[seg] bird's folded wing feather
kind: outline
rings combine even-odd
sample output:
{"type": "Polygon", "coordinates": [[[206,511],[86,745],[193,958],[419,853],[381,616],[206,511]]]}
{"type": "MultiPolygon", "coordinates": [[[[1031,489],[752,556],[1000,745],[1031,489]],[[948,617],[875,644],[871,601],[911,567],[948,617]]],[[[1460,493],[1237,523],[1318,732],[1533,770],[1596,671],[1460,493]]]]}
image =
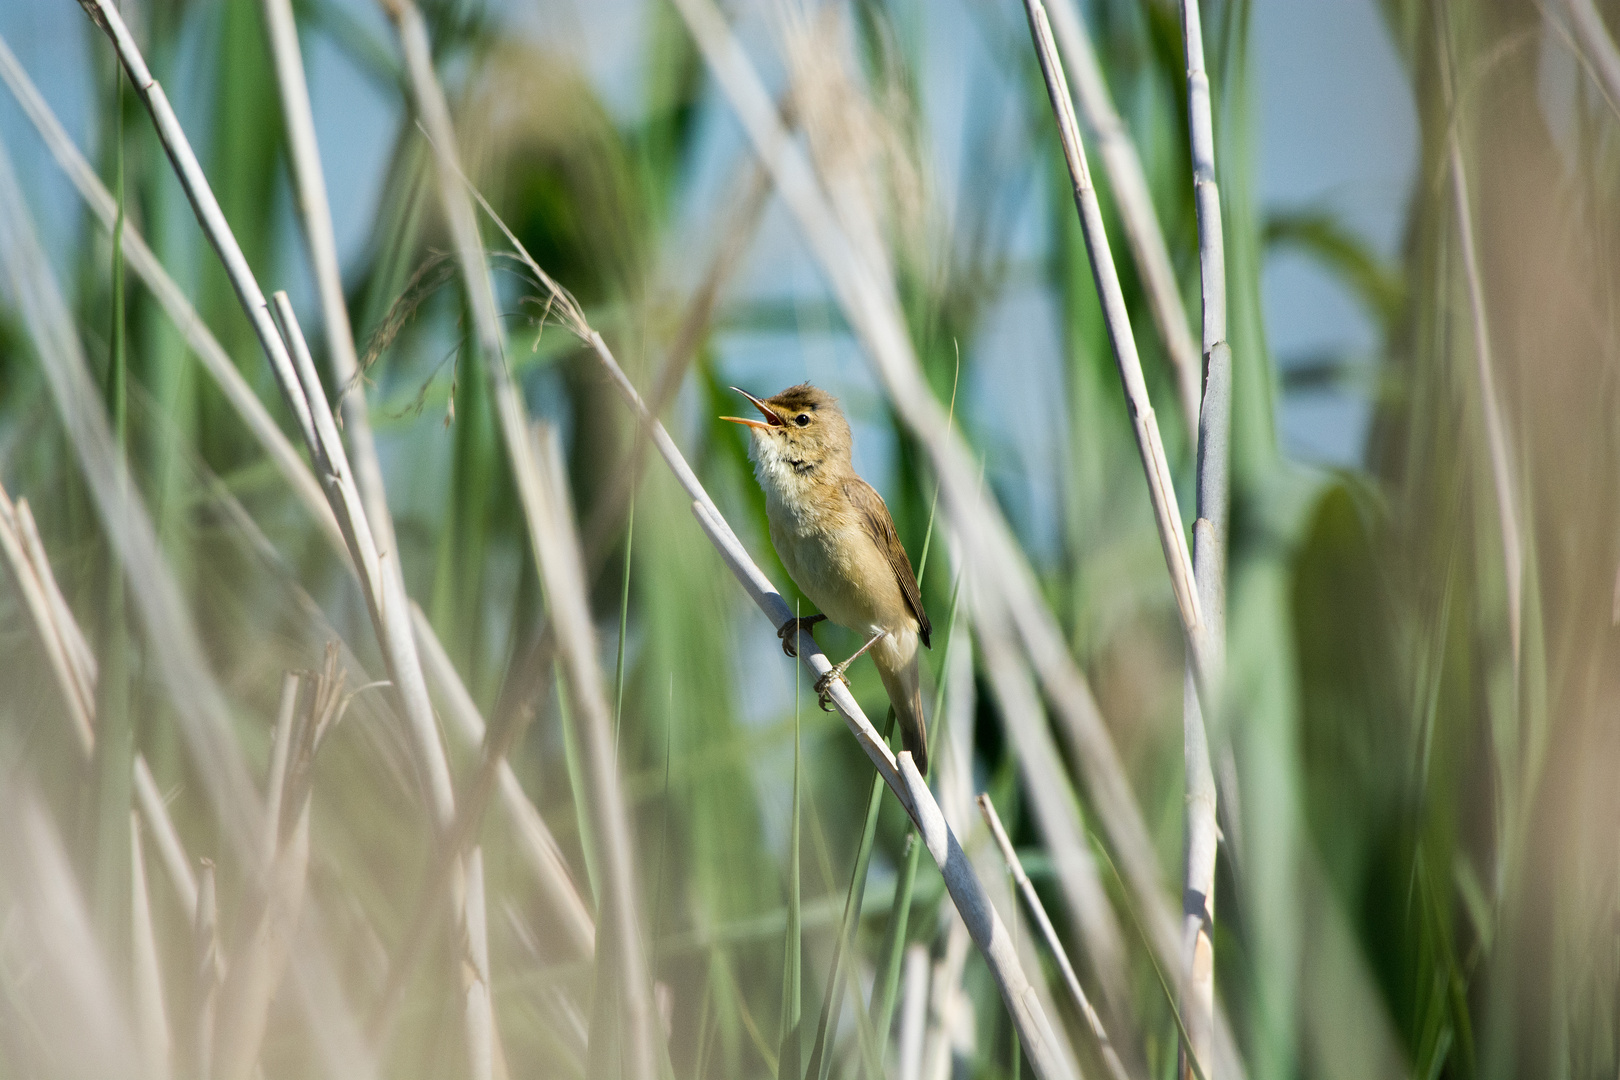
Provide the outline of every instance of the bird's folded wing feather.
{"type": "Polygon", "coordinates": [[[924,610],[917,581],[908,557],[900,541],[886,505],[876,490],[859,477],[852,477],[844,483],[844,490],[868,534],[889,562],[906,602],[919,624],[919,637],[925,647],[930,647],[931,626],[924,610]]]}

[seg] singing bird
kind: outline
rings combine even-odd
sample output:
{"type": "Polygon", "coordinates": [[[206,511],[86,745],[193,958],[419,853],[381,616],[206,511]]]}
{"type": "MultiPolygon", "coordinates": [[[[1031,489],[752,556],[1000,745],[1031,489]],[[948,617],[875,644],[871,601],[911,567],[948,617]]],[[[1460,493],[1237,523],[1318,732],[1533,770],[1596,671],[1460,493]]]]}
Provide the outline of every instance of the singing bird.
{"type": "Polygon", "coordinates": [[[926,775],[927,753],[917,645],[929,646],[931,627],[923,606],[917,579],[883,499],[853,471],[851,430],[834,397],[806,382],[763,401],[733,386],[757,408],[764,420],[723,417],[750,429],[750,456],[766,499],[770,538],[786,570],[803,593],[820,609],[821,614],[789,620],[777,632],[791,657],[797,629],[828,619],[867,637],[863,647],[819,678],[815,686],[825,708],[828,688],[859,656],[870,651],[899,723],[905,750],[911,751],[918,770],[926,775]]]}

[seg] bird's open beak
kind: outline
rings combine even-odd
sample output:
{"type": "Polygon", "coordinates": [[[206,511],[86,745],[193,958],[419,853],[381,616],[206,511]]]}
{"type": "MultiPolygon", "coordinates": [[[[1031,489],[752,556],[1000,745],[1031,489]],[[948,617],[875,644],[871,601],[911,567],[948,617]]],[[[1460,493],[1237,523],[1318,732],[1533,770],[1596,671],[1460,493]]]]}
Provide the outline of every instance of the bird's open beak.
{"type": "Polygon", "coordinates": [[[785,427],[785,422],[778,413],[763,401],[736,387],[730,388],[744,396],[760,411],[765,418],[764,422],[752,419],[728,416],[720,417],[724,420],[768,431],[772,427],[785,427]]]}

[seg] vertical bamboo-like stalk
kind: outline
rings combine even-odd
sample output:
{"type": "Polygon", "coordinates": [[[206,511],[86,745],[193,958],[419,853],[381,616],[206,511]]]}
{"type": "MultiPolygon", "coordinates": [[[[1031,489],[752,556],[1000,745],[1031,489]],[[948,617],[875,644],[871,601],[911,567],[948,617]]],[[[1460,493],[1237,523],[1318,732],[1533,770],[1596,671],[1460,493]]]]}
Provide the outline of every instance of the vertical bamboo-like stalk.
{"type": "Polygon", "coordinates": [[[215,869],[211,860],[204,859],[200,861],[198,899],[192,926],[193,994],[194,1009],[192,1019],[191,1055],[193,1076],[213,1078],[215,1020],[221,975],[224,966],[219,947],[215,869]]]}
{"type": "Polygon", "coordinates": [[[1231,411],[1231,351],[1227,336],[1225,254],[1219,190],[1216,178],[1211,92],[1204,57],[1199,0],[1182,0],[1184,50],[1187,64],[1189,129],[1200,248],[1204,356],[1206,383],[1200,418],[1197,466],[1197,517],[1194,528],[1194,569],[1207,635],[1207,655],[1198,671],[1189,660],[1184,693],[1184,752],[1186,839],[1181,1006],[1188,1044],[1182,1048],[1183,1077],[1192,1077],[1194,1060],[1207,1080],[1214,1069],[1214,889],[1218,845],[1217,790],[1212,768],[1205,709],[1217,720],[1225,650],[1224,606],[1231,411]]]}
{"type": "MultiPolygon", "coordinates": [[[[1029,803],[1053,862],[1053,867],[1068,904],[1070,917],[1113,1016],[1128,1024],[1133,1014],[1129,991],[1124,940],[1079,818],[1072,808],[1073,795],[1061,771],[1061,760],[1046,723],[1042,703],[1027,668],[1009,646],[1010,636],[993,625],[999,614],[975,612],[979,649],[987,681],[1013,745],[1029,803]]],[[[977,609],[984,590],[975,588],[972,600],[977,609]]]]}
{"type": "Polygon", "coordinates": [[[585,749],[594,833],[603,846],[605,886],[597,930],[612,933],[626,1023],[625,1059],[630,1077],[651,1080],[657,1071],[656,1018],[651,999],[651,982],[639,926],[630,823],[619,782],[608,701],[596,663],[595,634],[590,614],[577,535],[564,493],[553,489],[537,461],[523,401],[508,369],[492,280],[484,256],[471,196],[465,188],[449,107],[434,69],[427,27],[411,0],[384,0],[384,6],[397,28],[414,106],[435,151],[440,198],[467,290],[480,352],[490,381],[503,439],[547,598],[585,749]]]}
{"type": "MultiPolygon", "coordinates": [[[[106,0],[85,0],[85,9],[112,40],[123,65],[152,116],[159,135],[208,238],[217,251],[321,473],[328,496],[361,579],[362,589],[405,718],[423,793],[439,833],[449,829],[455,818],[453,788],[409,622],[409,610],[400,573],[383,561],[397,561],[397,552],[380,551],[303,337],[284,294],[278,294],[275,318],[229,227],[161,86],[156,82],[116,9],[106,0]]],[[[464,889],[457,887],[454,917],[459,928],[465,929],[464,889]]],[[[492,1024],[477,1029],[492,1032],[492,1024]]],[[[463,934],[469,949],[475,945],[463,934]]]]}
{"type": "MultiPolygon", "coordinates": [[[[286,126],[298,205],[318,292],[332,373],[346,430],[354,480],[380,556],[379,565],[389,596],[402,604],[407,602],[394,528],[370,424],[363,382],[342,284],[330,209],[291,0],[262,0],[286,126]]],[[[465,906],[460,918],[466,955],[462,966],[467,1029],[467,1045],[474,1077],[487,1077],[495,1056],[491,1045],[496,1033],[490,1001],[486,912],[473,906],[484,903],[482,856],[475,848],[459,869],[466,879],[455,887],[465,906]]],[[[407,614],[401,611],[392,632],[406,634],[413,654],[417,653],[407,614]]],[[[452,819],[440,818],[441,831],[449,827],[452,819]]],[[[437,757],[444,752],[434,740],[437,757]]]]}
{"type": "MultiPolygon", "coordinates": [[[[331,372],[347,434],[351,465],[379,550],[386,554],[396,551],[393,525],[374,443],[354,339],[343,288],[326,185],[315,134],[312,111],[291,0],[262,0],[287,136],[296,199],[319,298],[331,372]]],[[[402,572],[397,558],[387,560],[385,571],[397,576],[402,572]]]]}
{"type": "Polygon", "coordinates": [[[1180,403],[1189,441],[1197,443],[1202,389],[1202,367],[1199,349],[1192,336],[1176,276],[1137,150],[1123,121],[1115,107],[1076,0],[1053,0],[1050,13],[1058,47],[1074,77],[1075,100],[1082,120],[1094,138],[1138,271],[1142,278],[1152,315],[1176,374],[1180,403]]]}
{"type": "Polygon", "coordinates": [[[1100,203],[1091,178],[1068,85],[1043,0],[1023,0],[1036,52],[1058,127],[1059,137],[1073,186],[1073,194],[1108,335],[1122,383],[1150,495],[1158,531],[1189,652],[1202,673],[1206,669],[1207,633],[1195,584],[1193,564],[1184,533],[1172,479],[1153,407],[1149,398],[1122,289],[1103,222],[1100,203]]]}

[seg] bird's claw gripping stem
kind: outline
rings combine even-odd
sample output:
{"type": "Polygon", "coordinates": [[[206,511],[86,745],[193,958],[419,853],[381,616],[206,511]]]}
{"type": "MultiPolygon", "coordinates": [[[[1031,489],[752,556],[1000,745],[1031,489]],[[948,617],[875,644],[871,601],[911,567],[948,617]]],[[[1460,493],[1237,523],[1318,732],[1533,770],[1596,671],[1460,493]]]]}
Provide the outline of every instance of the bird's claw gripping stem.
{"type": "Polygon", "coordinates": [[[819,614],[813,616],[789,618],[777,631],[784,652],[787,656],[797,658],[797,652],[795,643],[798,632],[802,629],[807,630],[818,623],[826,620],[827,616],[819,614]]]}
{"type": "Polygon", "coordinates": [[[831,688],[834,681],[841,680],[847,682],[845,671],[848,661],[833,667],[816,680],[813,687],[818,696],[818,703],[823,711],[831,712],[831,688]]]}

